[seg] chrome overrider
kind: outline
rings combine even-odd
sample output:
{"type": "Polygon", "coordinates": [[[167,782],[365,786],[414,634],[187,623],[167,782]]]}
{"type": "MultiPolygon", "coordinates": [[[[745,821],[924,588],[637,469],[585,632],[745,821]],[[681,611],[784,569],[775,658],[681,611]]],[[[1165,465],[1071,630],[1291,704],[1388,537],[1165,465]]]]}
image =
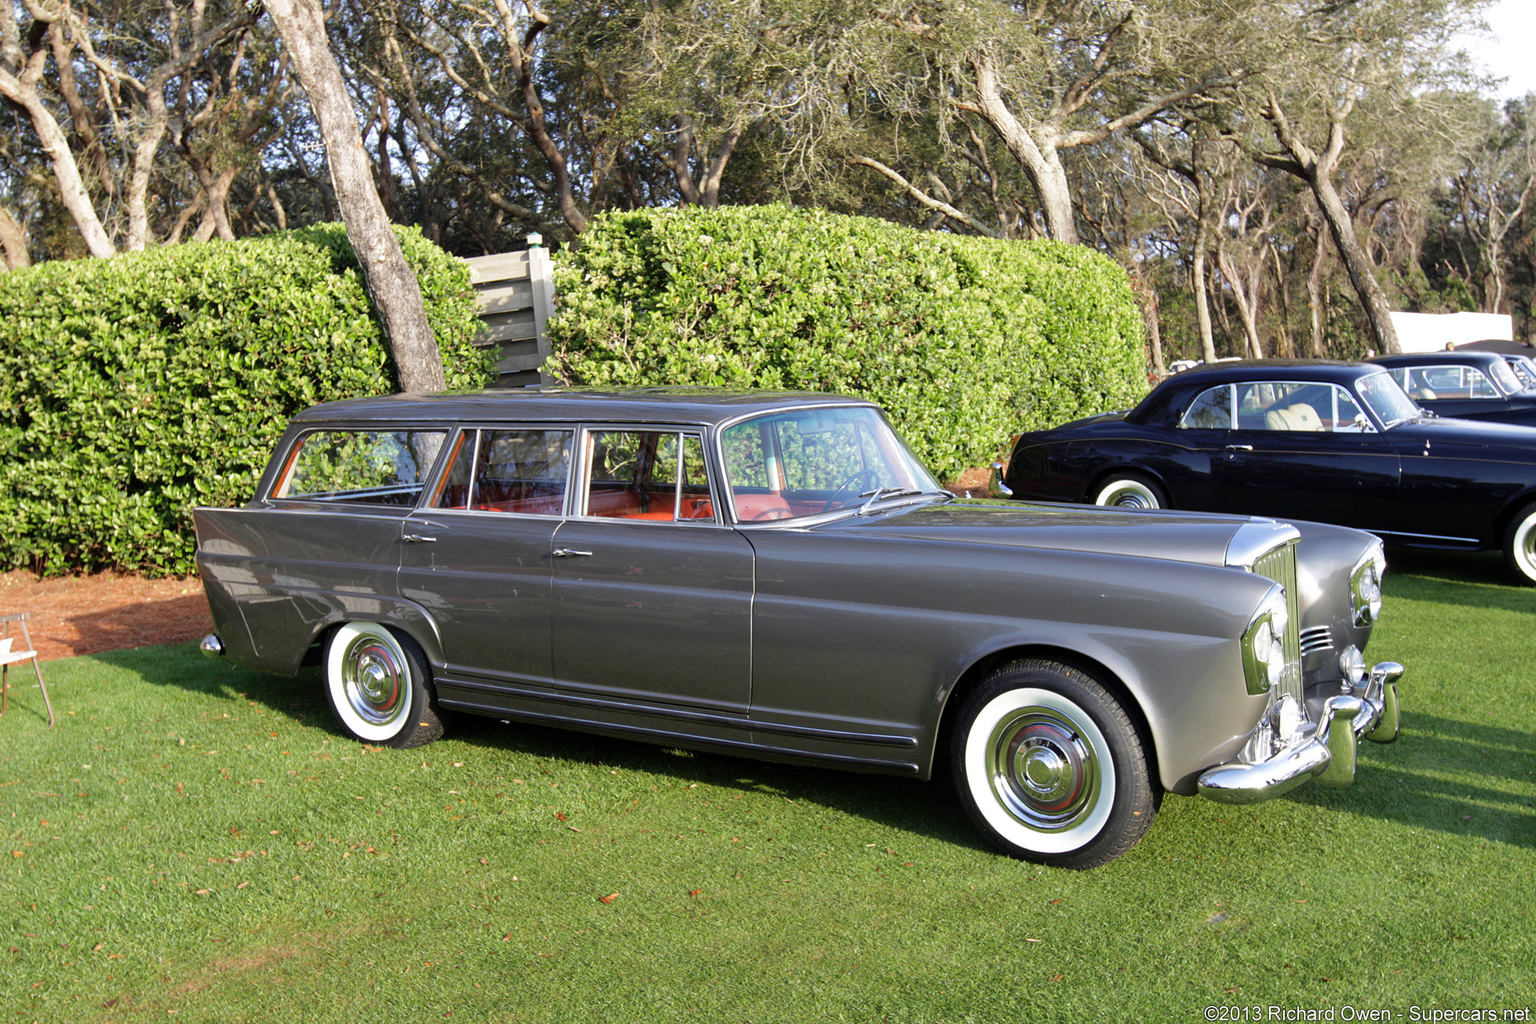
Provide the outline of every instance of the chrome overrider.
{"type": "Polygon", "coordinates": [[[225,648],[221,639],[215,634],[208,634],[199,642],[199,648],[202,654],[208,658],[216,659],[225,655],[225,648]]]}
{"type": "Polygon", "coordinates": [[[1325,787],[1349,786],[1355,779],[1357,743],[1361,737],[1386,744],[1397,739],[1400,721],[1397,681],[1405,670],[1396,662],[1381,662],[1366,670],[1362,653],[1352,645],[1340,653],[1339,663],[1343,676],[1337,693],[1317,695],[1315,689],[1306,706],[1287,693],[1276,701],[1250,735],[1236,760],[1206,770],[1198,779],[1198,793],[1214,801],[1231,804],[1255,803],[1279,796],[1314,778],[1325,787]]]}

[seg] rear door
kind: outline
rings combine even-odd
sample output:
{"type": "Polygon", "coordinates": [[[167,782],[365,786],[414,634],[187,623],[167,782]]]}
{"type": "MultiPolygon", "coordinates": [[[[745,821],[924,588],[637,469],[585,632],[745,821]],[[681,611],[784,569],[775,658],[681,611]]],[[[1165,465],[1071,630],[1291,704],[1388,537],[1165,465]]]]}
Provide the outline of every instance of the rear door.
{"type": "Polygon", "coordinates": [[[570,425],[467,428],[457,435],[447,471],[433,499],[408,518],[401,533],[400,594],[426,607],[438,624],[448,677],[488,684],[548,685],[551,675],[551,541],[565,515],[576,432],[570,425]]]}

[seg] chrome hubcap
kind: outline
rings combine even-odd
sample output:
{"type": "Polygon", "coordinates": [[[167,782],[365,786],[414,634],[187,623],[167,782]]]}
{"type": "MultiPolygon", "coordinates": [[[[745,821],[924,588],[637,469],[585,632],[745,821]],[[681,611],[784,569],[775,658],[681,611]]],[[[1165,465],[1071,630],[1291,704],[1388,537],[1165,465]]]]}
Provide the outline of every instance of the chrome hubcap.
{"type": "Polygon", "coordinates": [[[405,711],[408,670],[396,650],[376,636],[361,636],[352,641],[346,650],[343,660],[344,687],[348,704],[365,721],[374,725],[385,725],[396,719],[405,711]]]}
{"type": "Polygon", "coordinates": [[[1092,749],[1070,718],[1053,709],[1029,706],[999,721],[988,739],[989,775],[994,796],[1010,815],[1031,829],[1050,832],[1071,828],[1093,808],[1100,794],[1100,767],[1092,749]]]}
{"type": "Polygon", "coordinates": [[[1103,503],[1109,506],[1136,509],[1154,509],[1158,507],[1152,496],[1136,484],[1125,484],[1107,494],[1103,503]]]}

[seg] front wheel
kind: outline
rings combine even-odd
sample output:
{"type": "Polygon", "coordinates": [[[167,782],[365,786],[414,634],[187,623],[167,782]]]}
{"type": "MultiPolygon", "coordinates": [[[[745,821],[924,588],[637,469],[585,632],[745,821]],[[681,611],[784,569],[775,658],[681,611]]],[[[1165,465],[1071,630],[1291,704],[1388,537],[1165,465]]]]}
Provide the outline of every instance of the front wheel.
{"type": "Polygon", "coordinates": [[[403,749],[423,745],[443,735],[443,725],[436,706],[429,665],[419,646],[408,636],[398,635],[378,623],[360,621],[344,624],[330,636],[324,658],[326,690],[333,713],[342,727],[356,739],[403,749]]]}
{"type": "Polygon", "coordinates": [[[1104,481],[1095,495],[1094,504],[1135,509],[1159,509],[1168,507],[1168,502],[1161,489],[1150,481],[1134,474],[1123,474],[1110,477],[1104,481]]]}
{"type": "Polygon", "coordinates": [[[964,701],[952,750],[955,781],[966,812],[992,844],[1011,856],[1060,867],[1088,868],[1104,864],[1129,850],[1149,829],[1159,806],[1160,790],[1150,777],[1141,738],[1120,704],[1097,680],[1077,669],[1050,661],[1026,660],[1007,665],[992,674],[964,701]]]}
{"type": "Polygon", "coordinates": [[[1524,585],[1536,585],[1536,503],[1531,503],[1518,510],[1505,532],[1503,547],[1506,563],[1524,585]]]}

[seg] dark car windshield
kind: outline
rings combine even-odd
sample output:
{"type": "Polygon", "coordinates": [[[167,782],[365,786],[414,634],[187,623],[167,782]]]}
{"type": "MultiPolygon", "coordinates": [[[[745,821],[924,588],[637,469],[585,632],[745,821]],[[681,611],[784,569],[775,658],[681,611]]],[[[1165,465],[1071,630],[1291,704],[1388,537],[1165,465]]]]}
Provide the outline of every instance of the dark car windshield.
{"type": "Polygon", "coordinates": [[[1414,421],[1424,414],[1389,372],[1384,370],[1360,378],[1356,383],[1356,390],[1360,398],[1372,412],[1385,429],[1401,423],[1414,421]]]}
{"type": "Polygon", "coordinates": [[[751,522],[805,517],[846,509],[860,509],[910,496],[947,495],[911,453],[878,411],[867,407],[806,409],[761,416],[730,425],[720,435],[728,486],[740,521],[751,522]]]}

